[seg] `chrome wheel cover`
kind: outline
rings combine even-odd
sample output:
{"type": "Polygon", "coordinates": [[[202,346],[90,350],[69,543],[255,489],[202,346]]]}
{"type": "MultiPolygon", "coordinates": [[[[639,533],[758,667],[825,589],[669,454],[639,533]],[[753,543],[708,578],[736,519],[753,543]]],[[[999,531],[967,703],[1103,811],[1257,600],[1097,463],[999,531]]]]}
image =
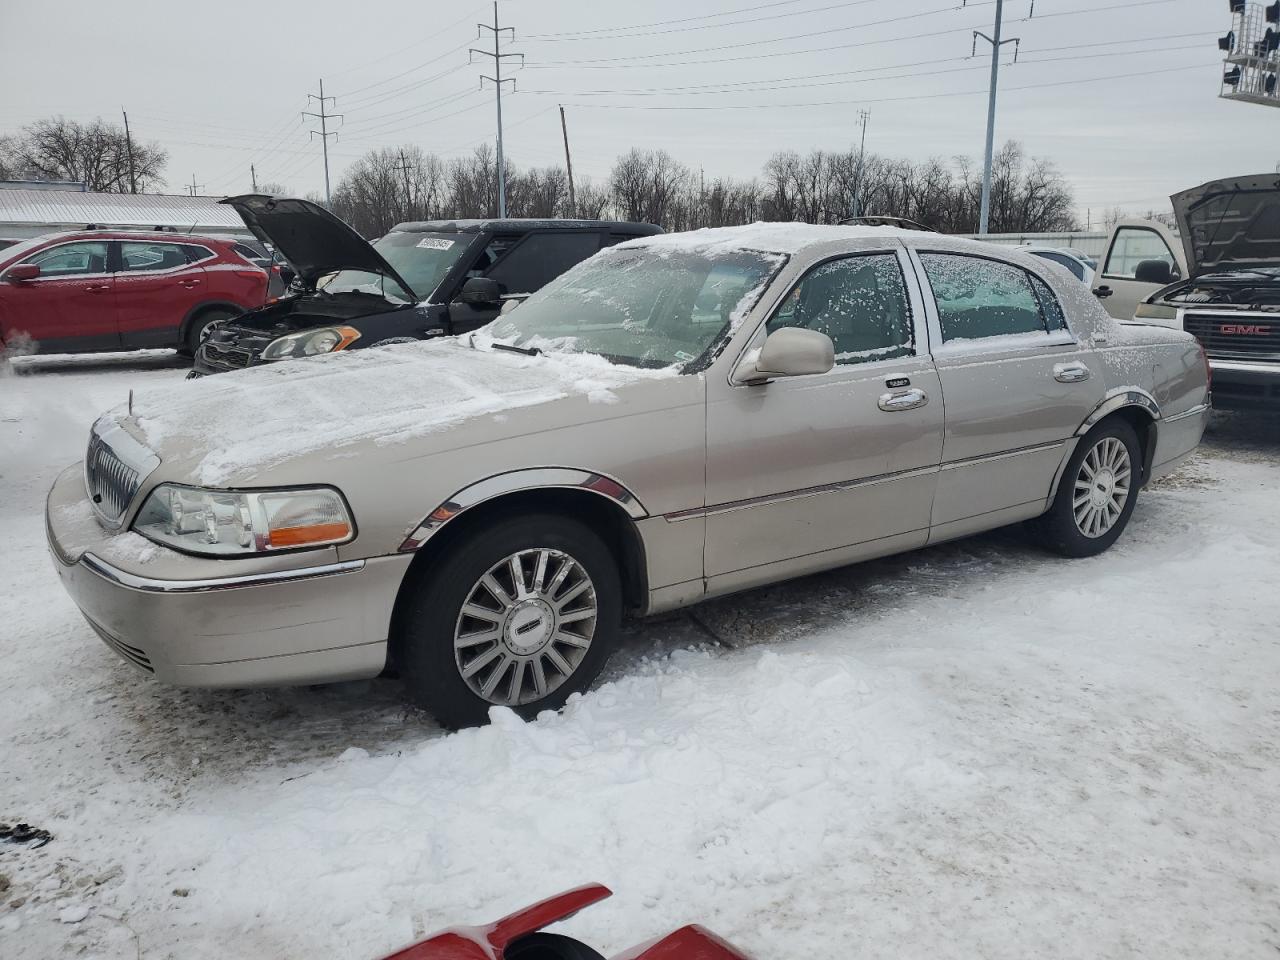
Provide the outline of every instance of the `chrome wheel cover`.
{"type": "Polygon", "coordinates": [[[597,617],[596,589],[584,567],[570,555],[550,548],[535,548],[512,553],[489,569],[470,589],[456,621],[454,640],[455,662],[460,675],[474,694],[492,704],[515,706],[540,700],[556,690],[574,674],[586,656],[594,637],[597,617]]]}
{"type": "Polygon", "coordinates": [[[1097,442],[1084,457],[1074,484],[1073,499],[1073,514],[1077,529],[1086,537],[1097,538],[1105,535],[1114,527],[1123,511],[1131,493],[1132,467],[1128,448],[1116,437],[1105,437],[1097,442]]]}

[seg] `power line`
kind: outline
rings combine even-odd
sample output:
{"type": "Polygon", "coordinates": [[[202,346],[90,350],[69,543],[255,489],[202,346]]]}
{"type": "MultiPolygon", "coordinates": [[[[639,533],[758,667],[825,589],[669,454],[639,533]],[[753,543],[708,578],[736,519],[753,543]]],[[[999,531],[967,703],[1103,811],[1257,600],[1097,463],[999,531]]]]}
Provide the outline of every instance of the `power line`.
{"type": "Polygon", "coordinates": [[[543,39],[558,36],[574,36],[609,33],[618,30],[642,29],[647,27],[686,23],[694,21],[734,15],[764,9],[793,5],[806,0],[774,0],[776,1],[751,7],[734,9],[717,13],[699,15],[671,20],[665,20],[639,24],[601,28],[595,30],[569,31],[558,33],[529,35],[526,39],[543,39]]]}
{"type": "MultiPolygon", "coordinates": [[[[370,66],[387,62],[391,58],[422,43],[437,39],[441,37],[450,30],[478,15],[479,5],[471,7],[468,13],[458,20],[443,28],[434,35],[428,38],[422,38],[397,49],[383,53],[377,60],[367,61],[362,64],[331,73],[331,78],[343,76],[366,69],[370,66]]],[[[386,81],[380,81],[358,88],[343,95],[344,101],[349,97],[386,81]]]]}

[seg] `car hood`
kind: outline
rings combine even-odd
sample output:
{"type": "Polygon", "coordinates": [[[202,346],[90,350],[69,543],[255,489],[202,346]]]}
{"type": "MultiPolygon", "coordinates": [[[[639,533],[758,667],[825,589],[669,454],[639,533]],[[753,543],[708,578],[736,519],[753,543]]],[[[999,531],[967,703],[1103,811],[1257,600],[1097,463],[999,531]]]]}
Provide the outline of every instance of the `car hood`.
{"type": "MultiPolygon", "coordinates": [[[[228,487],[332,481],[339,474],[372,470],[375,461],[402,462],[451,450],[671,405],[687,391],[670,389],[675,381],[696,381],[673,370],[648,370],[619,366],[592,355],[551,354],[534,357],[470,347],[467,340],[449,338],[269,364],[227,374],[137,392],[131,411],[118,408],[109,414],[162,459],[155,479],[217,487],[228,487]]],[[[582,450],[547,450],[549,461],[580,454],[582,450]]]]}
{"type": "Polygon", "coordinates": [[[380,274],[392,280],[407,292],[411,301],[418,299],[409,285],[367,240],[346,223],[319,205],[303,199],[276,198],[264,195],[252,194],[226,198],[218,202],[232,206],[240,215],[251,232],[262,241],[270,243],[296,270],[298,276],[309,289],[322,277],[337,270],[348,269],[380,274]]]}
{"type": "Polygon", "coordinates": [[[1171,196],[1186,255],[1190,276],[1249,267],[1280,265],[1280,175],[1273,173],[1216,180],[1171,196]]]}

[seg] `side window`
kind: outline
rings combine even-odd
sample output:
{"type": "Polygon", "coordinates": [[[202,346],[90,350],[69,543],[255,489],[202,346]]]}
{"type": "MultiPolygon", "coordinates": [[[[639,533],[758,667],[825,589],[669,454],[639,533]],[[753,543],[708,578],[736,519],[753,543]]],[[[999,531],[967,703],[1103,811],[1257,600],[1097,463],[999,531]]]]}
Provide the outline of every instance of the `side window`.
{"type": "Polygon", "coordinates": [[[594,233],[531,233],[486,274],[501,285],[506,293],[532,293],[600,249],[600,234],[594,233]]]}
{"type": "Polygon", "coordinates": [[[1176,259],[1162,237],[1155,230],[1139,227],[1123,227],[1117,230],[1103,269],[1103,276],[1120,279],[1135,279],[1138,265],[1144,261],[1153,260],[1163,261],[1169,265],[1171,273],[1175,276],[1180,275],[1176,259]]]}
{"type": "Polygon", "coordinates": [[[97,241],[89,241],[63,245],[39,251],[26,258],[23,262],[41,266],[41,277],[64,277],[105,273],[107,260],[107,243],[97,241]]]}
{"type": "Polygon", "coordinates": [[[188,261],[181,245],[169,243],[153,242],[132,242],[126,241],[121,243],[122,270],[130,272],[139,272],[165,270],[186,266],[188,261]]]}
{"type": "Polygon", "coordinates": [[[1078,279],[1083,280],[1084,275],[1083,270],[1083,265],[1078,261],[1070,257],[1060,254],[1049,252],[1036,252],[1034,255],[1058,264],[1066,268],[1078,279]]]}
{"type": "Polygon", "coordinates": [[[184,244],[182,249],[189,263],[197,263],[214,257],[216,255],[212,251],[205,247],[192,244],[184,244]]]}
{"type": "Polygon", "coordinates": [[[896,254],[878,254],[851,257],[822,264],[806,274],[792,290],[768,322],[769,332],[782,327],[803,327],[827,334],[833,341],[837,364],[856,364],[912,355],[914,351],[913,328],[902,276],[896,254]]]}
{"type": "Polygon", "coordinates": [[[1021,333],[1046,332],[1046,325],[1028,275],[1022,270],[1007,264],[975,257],[937,254],[922,254],[921,258],[937,303],[943,341],[969,340],[1021,333]]]}
{"type": "Polygon", "coordinates": [[[1068,329],[1064,312],[1057,298],[1045,282],[1032,274],[1031,281],[1041,306],[1046,326],[1050,332],[1068,329]]]}
{"type": "Polygon", "coordinates": [[[487,275],[488,271],[506,251],[519,242],[521,237],[497,235],[490,239],[477,258],[475,263],[467,272],[466,276],[469,278],[487,275]]]}

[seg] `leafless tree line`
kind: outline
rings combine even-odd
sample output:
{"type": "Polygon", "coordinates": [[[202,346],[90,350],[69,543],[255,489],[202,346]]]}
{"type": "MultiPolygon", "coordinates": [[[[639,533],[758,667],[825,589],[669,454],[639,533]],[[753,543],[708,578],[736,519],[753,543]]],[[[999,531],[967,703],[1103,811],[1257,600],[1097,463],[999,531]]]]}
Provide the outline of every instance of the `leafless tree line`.
{"type": "Polygon", "coordinates": [[[167,152],[156,142],[132,142],[132,172],[128,144],[123,127],[107,123],[100,119],[87,123],[56,117],[37,121],[23,128],[16,134],[0,137],[0,179],[70,180],[85,183],[90,191],[119,193],[144,192],[163,183],[163,174],[168,158],[167,152]]]}
{"type": "MultiPolygon", "coordinates": [[[[664,151],[633,149],[617,159],[606,184],[577,179],[572,202],[566,170],[558,166],[522,169],[508,160],[505,169],[509,217],[612,217],[657,223],[670,231],[739,224],[765,220],[835,223],[856,213],[906,217],[946,233],[970,233],[978,228],[982,169],[968,158],[933,159],[920,163],[868,154],[861,163],[856,152],[778,152],[767,161],[760,177],[749,179],[717,178],[710,181],[664,151]]],[[[377,236],[402,220],[494,216],[497,208],[497,171],[493,150],[486,145],[463,157],[445,161],[414,146],[373,150],[348,168],[333,195],[333,210],[367,236],[377,236]]],[[[1020,144],[1010,140],[994,158],[990,226],[991,232],[1044,232],[1075,229],[1071,190],[1049,160],[1027,157],[1020,144]]]]}

